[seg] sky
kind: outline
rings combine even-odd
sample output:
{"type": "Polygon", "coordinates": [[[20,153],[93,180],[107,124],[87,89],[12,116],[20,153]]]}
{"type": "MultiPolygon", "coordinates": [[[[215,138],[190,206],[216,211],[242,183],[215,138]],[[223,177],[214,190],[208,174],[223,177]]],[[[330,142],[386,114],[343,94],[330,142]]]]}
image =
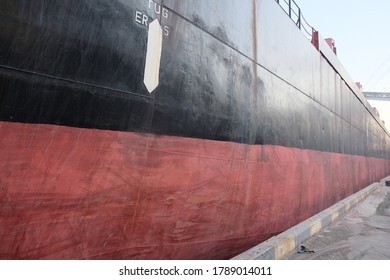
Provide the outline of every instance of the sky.
{"type": "MultiPolygon", "coordinates": [[[[322,38],[334,38],[337,51],[337,56],[354,81],[362,83],[363,91],[375,91],[390,92],[390,0],[295,0],[307,22],[317,30],[322,38]]],[[[370,102],[371,105],[377,108],[381,117],[385,122],[389,131],[390,129],[390,102],[370,102]]]]}

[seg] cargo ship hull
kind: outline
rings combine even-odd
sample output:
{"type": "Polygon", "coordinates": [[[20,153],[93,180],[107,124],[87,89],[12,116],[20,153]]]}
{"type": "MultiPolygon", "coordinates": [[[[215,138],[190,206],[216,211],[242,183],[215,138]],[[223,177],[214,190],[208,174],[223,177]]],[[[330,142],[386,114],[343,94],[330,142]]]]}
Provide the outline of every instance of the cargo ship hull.
{"type": "Polygon", "coordinates": [[[390,136],[336,59],[321,40],[314,47],[274,0],[218,1],[128,1],[124,0],[102,1],[18,1],[0,0],[5,8],[0,11],[1,38],[0,55],[0,221],[1,259],[224,259],[232,257],[313,215],[390,173],[390,136]],[[151,90],[145,83],[151,39],[151,24],[156,18],[160,26],[162,43],[157,82],[151,90]]]}

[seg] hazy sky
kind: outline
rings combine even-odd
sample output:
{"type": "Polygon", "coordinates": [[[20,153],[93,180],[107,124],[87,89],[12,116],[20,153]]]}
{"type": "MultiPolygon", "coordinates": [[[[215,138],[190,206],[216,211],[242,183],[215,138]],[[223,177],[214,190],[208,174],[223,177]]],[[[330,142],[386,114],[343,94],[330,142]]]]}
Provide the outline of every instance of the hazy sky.
{"type": "MultiPolygon", "coordinates": [[[[363,87],[363,91],[381,91],[390,92],[390,0],[295,0],[301,11],[306,19],[320,34],[324,38],[330,37],[334,39],[336,44],[338,57],[341,62],[354,80],[362,83],[363,87]]],[[[370,102],[372,106],[377,107],[382,119],[385,120],[387,128],[390,130],[390,102],[370,102]]]]}

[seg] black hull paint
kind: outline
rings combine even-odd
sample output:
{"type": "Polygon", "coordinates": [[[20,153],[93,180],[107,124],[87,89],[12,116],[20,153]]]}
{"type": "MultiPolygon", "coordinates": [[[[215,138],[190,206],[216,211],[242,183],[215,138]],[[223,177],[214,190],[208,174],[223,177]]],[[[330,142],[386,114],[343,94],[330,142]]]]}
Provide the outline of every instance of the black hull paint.
{"type": "MultiPolygon", "coordinates": [[[[223,5],[221,1],[163,1],[169,13],[168,19],[155,14],[154,2],[144,0],[132,1],[26,1],[0,0],[3,7],[1,11],[0,82],[1,90],[0,119],[6,121],[54,124],[101,129],[133,131],[253,144],[268,144],[349,154],[389,158],[390,140],[384,129],[349,87],[328,63],[286,18],[281,19],[285,25],[264,26],[263,6],[280,9],[268,1],[228,1],[215,20],[215,12],[223,5]],[[142,83],[147,39],[147,27],[134,21],[137,11],[148,16],[149,22],[158,16],[163,26],[169,26],[169,36],[164,36],[159,87],[150,95],[142,83]],[[301,50],[283,50],[282,45],[264,55],[264,35],[260,32],[269,30],[288,34],[292,30],[301,50]],[[288,67],[277,64],[279,57],[294,55],[306,51],[302,65],[294,64],[294,58],[284,62],[288,67]],[[307,77],[300,73],[308,66],[316,66],[307,77]],[[286,68],[286,72],[272,67],[271,56],[275,56],[275,65],[286,68]],[[324,87],[318,84],[317,77],[330,84],[324,87]],[[257,10],[257,20],[253,14],[257,10]]],[[[271,45],[282,42],[286,46],[291,42],[287,41],[269,40],[271,45]]],[[[281,13],[276,17],[286,17],[281,13]]]]}

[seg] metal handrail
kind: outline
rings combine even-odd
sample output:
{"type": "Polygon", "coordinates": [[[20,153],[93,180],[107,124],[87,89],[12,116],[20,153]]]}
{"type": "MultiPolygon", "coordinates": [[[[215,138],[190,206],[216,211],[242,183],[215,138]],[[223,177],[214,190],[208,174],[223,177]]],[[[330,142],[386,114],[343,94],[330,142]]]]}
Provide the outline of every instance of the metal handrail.
{"type": "Polygon", "coordinates": [[[294,0],[276,0],[276,1],[286,13],[299,29],[301,30],[309,36],[309,40],[312,36],[312,31],[315,30],[307,21],[303,15],[300,8],[296,3],[294,0]]]}

